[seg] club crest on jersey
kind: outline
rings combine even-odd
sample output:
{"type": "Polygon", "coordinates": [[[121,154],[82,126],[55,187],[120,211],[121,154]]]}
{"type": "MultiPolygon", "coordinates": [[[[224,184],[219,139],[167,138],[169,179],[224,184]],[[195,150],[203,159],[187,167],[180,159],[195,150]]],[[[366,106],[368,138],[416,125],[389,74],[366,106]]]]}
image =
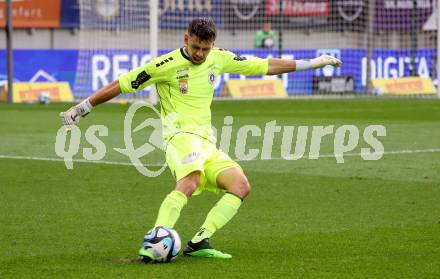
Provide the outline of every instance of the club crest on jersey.
{"type": "Polygon", "coordinates": [[[208,76],[208,80],[211,85],[215,85],[214,84],[216,80],[216,75],[213,73],[209,73],[208,76]]]}
{"type": "Polygon", "coordinates": [[[187,94],[188,92],[188,81],[186,80],[179,80],[179,90],[181,94],[187,94]]]}

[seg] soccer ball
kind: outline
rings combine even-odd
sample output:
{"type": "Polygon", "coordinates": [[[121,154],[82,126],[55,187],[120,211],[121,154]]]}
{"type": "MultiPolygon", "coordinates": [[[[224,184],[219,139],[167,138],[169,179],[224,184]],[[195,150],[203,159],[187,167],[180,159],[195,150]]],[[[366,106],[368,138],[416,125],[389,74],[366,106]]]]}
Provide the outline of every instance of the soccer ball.
{"type": "Polygon", "coordinates": [[[178,234],[175,230],[165,227],[159,226],[151,229],[145,236],[143,242],[143,248],[147,250],[151,250],[153,255],[153,262],[168,262],[172,261],[177,257],[181,247],[181,242],[180,238],[178,234]]]}

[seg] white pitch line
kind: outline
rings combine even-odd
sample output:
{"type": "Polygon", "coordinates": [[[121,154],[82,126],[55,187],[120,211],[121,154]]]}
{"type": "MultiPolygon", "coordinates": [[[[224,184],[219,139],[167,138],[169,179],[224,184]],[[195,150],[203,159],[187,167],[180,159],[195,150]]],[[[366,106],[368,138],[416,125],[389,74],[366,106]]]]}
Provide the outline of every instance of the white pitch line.
{"type": "MultiPolygon", "coordinates": [[[[19,156],[9,155],[0,155],[0,159],[5,159],[28,160],[47,161],[64,162],[64,159],[60,158],[48,157],[19,156]]],[[[387,155],[412,154],[419,153],[433,153],[440,152],[440,149],[419,149],[417,150],[399,150],[389,151],[381,153],[373,153],[368,155],[378,154],[387,155]]],[[[75,159],[71,162],[78,163],[88,163],[95,164],[114,165],[131,166],[135,166],[135,164],[127,162],[109,161],[104,160],[94,161],[87,160],[81,159],[75,159]]],[[[319,155],[319,158],[333,158],[340,157],[343,155],[328,154],[319,155]]],[[[154,163],[152,164],[143,164],[143,166],[156,167],[160,167],[164,164],[154,163]]],[[[345,153],[343,156],[361,156],[363,153],[345,153]]],[[[289,160],[284,158],[279,157],[277,158],[265,159],[266,161],[275,160],[289,160]]],[[[261,159],[251,159],[249,160],[235,160],[240,162],[257,161],[261,159]]],[[[303,156],[298,159],[307,159],[309,156],[303,156]]]]}
{"type": "MultiPolygon", "coordinates": [[[[350,156],[356,156],[369,155],[367,156],[376,155],[398,155],[403,154],[424,153],[431,153],[440,152],[440,149],[420,149],[416,150],[401,150],[387,151],[380,153],[381,152],[367,153],[352,153],[336,154],[338,155],[332,154],[323,154],[318,156],[318,160],[320,158],[332,158],[350,156]]],[[[280,157],[276,157],[278,158],[264,159],[261,160],[268,160],[266,161],[275,160],[293,160],[293,158],[285,159],[287,158],[280,157]]],[[[309,159],[309,155],[305,155],[298,159],[309,159]]],[[[255,159],[251,159],[253,160],[243,160],[246,161],[255,161],[255,159]]]]}
{"type": "MultiPolygon", "coordinates": [[[[49,161],[64,162],[64,159],[60,158],[46,157],[40,157],[22,156],[0,155],[0,159],[9,159],[26,160],[30,160],[49,161]]],[[[78,163],[87,163],[98,164],[113,165],[134,166],[135,166],[135,164],[127,162],[109,161],[103,160],[95,161],[80,159],[75,159],[71,162],[78,163]]],[[[153,166],[151,167],[157,166],[161,166],[164,164],[143,164],[143,166],[153,166]]]]}

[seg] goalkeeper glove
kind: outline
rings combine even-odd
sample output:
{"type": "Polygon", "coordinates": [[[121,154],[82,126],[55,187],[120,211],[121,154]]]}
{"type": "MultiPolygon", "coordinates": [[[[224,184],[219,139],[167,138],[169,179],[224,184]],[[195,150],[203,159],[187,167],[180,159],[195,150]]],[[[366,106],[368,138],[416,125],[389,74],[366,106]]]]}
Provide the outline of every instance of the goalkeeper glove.
{"type": "Polygon", "coordinates": [[[329,65],[333,66],[338,67],[342,65],[342,62],[338,59],[332,56],[328,55],[322,55],[318,57],[310,60],[296,60],[296,71],[299,71],[311,69],[315,69],[323,67],[329,65]]]}
{"type": "Polygon", "coordinates": [[[93,107],[90,102],[89,99],[85,99],[85,100],[78,104],[72,107],[68,110],[64,112],[61,112],[59,115],[64,126],[65,125],[66,126],[66,130],[70,130],[71,128],[79,123],[81,117],[85,117],[92,109],[93,107]]]}

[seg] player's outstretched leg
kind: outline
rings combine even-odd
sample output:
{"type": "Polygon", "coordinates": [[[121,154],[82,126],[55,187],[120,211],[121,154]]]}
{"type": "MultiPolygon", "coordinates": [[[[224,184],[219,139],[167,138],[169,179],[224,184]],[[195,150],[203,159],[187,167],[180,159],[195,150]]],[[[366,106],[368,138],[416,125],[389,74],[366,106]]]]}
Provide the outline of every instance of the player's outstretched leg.
{"type": "Polygon", "coordinates": [[[191,240],[189,241],[184,250],[184,255],[191,256],[227,259],[233,257],[229,254],[227,254],[213,248],[209,243],[209,239],[217,230],[221,228],[233,218],[242,204],[242,199],[247,196],[250,190],[250,187],[246,177],[240,169],[236,168],[230,168],[220,173],[217,177],[217,184],[228,191],[209,212],[205,221],[199,230],[191,240]]]}
{"type": "MultiPolygon", "coordinates": [[[[176,184],[176,189],[167,195],[161,205],[159,209],[158,215],[155,223],[155,227],[160,226],[171,228],[173,228],[179,217],[182,209],[186,204],[188,199],[196,189],[199,182],[200,176],[199,172],[193,172],[188,175],[180,180],[176,184]]],[[[142,247],[139,251],[140,259],[144,262],[150,262],[153,258],[152,252],[147,250],[142,247]]]]}
{"type": "MultiPolygon", "coordinates": [[[[180,212],[187,202],[187,196],[178,190],[174,190],[166,196],[161,205],[159,211],[155,225],[155,227],[162,226],[171,228],[174,226],[180,215],[180,212]]],[[[141,247],[139,251],[140,260],[146,263],[152,261],[153,257],[152,251],[141,247]]]]}
{"type": "Polygon", "coordinates": [[[180,212],[187,202],[187,196],[180,191],[175,190],[169,193],[162,203],[159,209],[158,215],[155,223],[155,227],[160,226],[171,228],[173,228],[175,224],[180,216],[180,212]]]}

